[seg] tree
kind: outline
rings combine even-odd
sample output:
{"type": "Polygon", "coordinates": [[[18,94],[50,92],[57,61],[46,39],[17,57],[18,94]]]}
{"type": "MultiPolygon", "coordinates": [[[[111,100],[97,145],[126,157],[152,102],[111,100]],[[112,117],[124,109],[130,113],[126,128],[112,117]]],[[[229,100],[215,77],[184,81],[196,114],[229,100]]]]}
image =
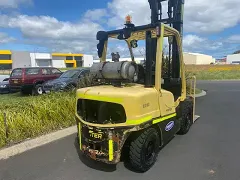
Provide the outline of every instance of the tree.
{"type": "Polygon", "coordinates": [[[240,50],[237,51],[232,54],[240,54],[240,50]]]}

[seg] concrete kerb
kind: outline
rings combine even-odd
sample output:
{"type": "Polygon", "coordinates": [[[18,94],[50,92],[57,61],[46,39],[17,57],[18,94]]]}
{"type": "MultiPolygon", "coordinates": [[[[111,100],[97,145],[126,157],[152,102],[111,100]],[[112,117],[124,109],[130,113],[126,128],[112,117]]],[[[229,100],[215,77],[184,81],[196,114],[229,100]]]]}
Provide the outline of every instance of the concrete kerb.
{"type": "Polygon", "coordinates": [[[10,147],[5,148],[1,150],[0,151],[0,160],[5,160],[11,157],[22,153],[27,151],[44,145],[71,135],[75,133],[77,133],[77,127],[75,126],[74,126],[61,130],[45,135],[38,137],[34,139],[28,140],[18,144],[14,145],[10,147]]]}
{"type": "Polygon", "coordinates": [[[202,90],[202,92],[198,94],[195,95],[195,98],[197,98],[201,97],[206,96],[207,92],[206,94],[206,91],[202,90]]]}
{"type": "MultiPolygon", "coordinates": [[[[76,133],[77,133],[77,129],[76,126],[74,126],[61,130],[45,135],[38,137],[34,139],[27,140],[21,143],[14,145],[10,147],[4,148],[0,150],[0,160],[5,160],[11,157],[25,152],[33,149],[44,145],[55,141],[76,133]]],[[[202,90],[202,92],[194,96],[197,97],[195,98],[201,97],[206,95],[206,92],[202,90]]]]}

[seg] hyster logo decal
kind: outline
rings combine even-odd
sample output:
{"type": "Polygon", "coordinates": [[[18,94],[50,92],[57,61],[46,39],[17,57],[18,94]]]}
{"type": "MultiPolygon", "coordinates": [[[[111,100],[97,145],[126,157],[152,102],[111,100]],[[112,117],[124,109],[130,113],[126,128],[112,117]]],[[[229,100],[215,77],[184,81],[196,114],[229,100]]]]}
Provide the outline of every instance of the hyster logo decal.
{"type": "Polygon", "coordinates": [[[98,133],[94,133],[93,131],[89,131],[90,137],[92,137],[96,139],[102,139],[102,134],[98,133]]]}
{"type": "Polygon", "coordinates": [[[174,124],[174,121],[171,121],[166,125],[165,130],[165,131],[169,131],[173,128],[174,124]]]}

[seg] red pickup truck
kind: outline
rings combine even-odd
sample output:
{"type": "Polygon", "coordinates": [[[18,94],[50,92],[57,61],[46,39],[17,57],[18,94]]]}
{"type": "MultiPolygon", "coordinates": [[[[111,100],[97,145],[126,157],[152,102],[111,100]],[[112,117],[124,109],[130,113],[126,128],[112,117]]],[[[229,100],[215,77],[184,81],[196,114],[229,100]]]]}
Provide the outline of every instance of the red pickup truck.
{"type": "Polygon", "coordinates": [[[27,94],[38,95],[43,93],[43,91],[42,84],[46,81],[58,78],[62,73],[59,69],[52,67],[36,67],[32,68],[14,68],[10,76],[9,83],[10,91],[14,92],[19,91],[23,92],[21,93],[23,94],[27,94]]]}

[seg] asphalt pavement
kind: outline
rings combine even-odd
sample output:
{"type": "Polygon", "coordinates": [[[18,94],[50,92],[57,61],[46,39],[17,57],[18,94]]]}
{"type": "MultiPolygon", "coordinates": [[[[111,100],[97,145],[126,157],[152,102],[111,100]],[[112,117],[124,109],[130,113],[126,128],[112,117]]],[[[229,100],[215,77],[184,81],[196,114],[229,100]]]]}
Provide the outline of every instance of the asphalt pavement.
{"type": "Polygon", "coordinates": [[[207,96],[202,97],[197,99],[196,113],[201,116],[192,127],[189,133],[183,136],[177,136],[171,141],[161,150],[156,164],[147,172],[142,174],[131,171],[124,163],[120,163],[116,166],[112,166],[94,162],[87,159],[79,155],[75,144],[75,135],[70,136],[52,143],[0,162],[0,179],[3,180],[93,180],[103,180],[107,179],[122,180],[217,180],[240,180],[240,137],[239,133],[240,125],[239,111],[240,91],[240,81],[200,81],[197,86],[207,91],[207,96]]]}

